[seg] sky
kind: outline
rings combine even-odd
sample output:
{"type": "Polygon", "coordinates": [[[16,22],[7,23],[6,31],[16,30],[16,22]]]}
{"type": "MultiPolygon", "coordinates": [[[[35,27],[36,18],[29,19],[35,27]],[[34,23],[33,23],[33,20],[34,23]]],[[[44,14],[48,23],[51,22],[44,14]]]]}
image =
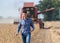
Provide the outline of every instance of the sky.
{"type": "Polygon", "coordinates": [[[11,16],[14,17],[18,17],[19,15],[18,8],[22,8],[23,7],[23,3],[26,2],[34,2],[34,4],[38,4],[39,0],[0,0],[0,16],[7,17],[11,16]]]}

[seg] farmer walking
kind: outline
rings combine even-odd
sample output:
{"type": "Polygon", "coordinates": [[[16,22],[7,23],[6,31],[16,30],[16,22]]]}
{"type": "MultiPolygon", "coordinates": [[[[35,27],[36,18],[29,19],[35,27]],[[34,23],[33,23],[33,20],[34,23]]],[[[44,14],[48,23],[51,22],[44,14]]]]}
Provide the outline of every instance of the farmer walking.
{"type": "Polygon", "coordinates": [[[17,36],[21,28],[21,32],[23,43],[30,43],[31,35],[31,33],[34,29],[34,25],[32,21],[33,20],[29,18],[29,14],[28,16],[25,12],[24,15],[23,19],[21,19],[18,25],[17,32],[16,36],[17,36]],[[31,27],[32,27],[32,28],[31,29],[31,27]]]}

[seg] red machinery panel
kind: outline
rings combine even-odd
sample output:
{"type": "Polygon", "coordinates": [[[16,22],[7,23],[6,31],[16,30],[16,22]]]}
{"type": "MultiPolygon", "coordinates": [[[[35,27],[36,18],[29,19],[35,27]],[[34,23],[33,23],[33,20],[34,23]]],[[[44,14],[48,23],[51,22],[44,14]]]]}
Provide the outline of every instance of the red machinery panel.
{"type": "Polygon", "coordinates": [[[34,3],[32,2],[25,2],[23,7],[34,7],[34,3]]]}

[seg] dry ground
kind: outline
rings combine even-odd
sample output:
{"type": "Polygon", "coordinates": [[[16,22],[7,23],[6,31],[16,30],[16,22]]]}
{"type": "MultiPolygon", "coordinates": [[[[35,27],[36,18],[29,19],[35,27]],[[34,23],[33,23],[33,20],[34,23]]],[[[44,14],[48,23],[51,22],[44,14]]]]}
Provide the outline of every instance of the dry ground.
{"type": "MultiPolygon", "coordinates": [[[[44,22],[45,24],[45,29],[39,29],[39,25],[37,24],[35,24],[35,29],[33,33],[32,31],[31,39],[31,43],[60,43],[60,21],[51,21],[49,22],[44,22]]],[[[22,43],[22,41],[21,34],[18,35],[20,36],[16,36],[16,34],[17,24],[0,24],[0,43],[22,43]]]]}

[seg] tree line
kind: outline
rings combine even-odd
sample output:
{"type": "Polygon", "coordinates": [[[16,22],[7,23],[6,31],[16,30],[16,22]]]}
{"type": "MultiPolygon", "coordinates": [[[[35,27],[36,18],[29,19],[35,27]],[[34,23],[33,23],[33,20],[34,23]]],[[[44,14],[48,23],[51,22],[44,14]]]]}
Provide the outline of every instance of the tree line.
{"type": "Polygon", "coordinates": [[[60,4],[60,0],[41,0],[43,1],[40,0],[39,3],[40,4],[35,5],[38,9],[39,11],[43,11],[43,10],[51,8],[56,8],[54,10],[44,13],[45,17],[44,15],[44,20],[52,21],[53,20],[60,20],[59,15],[60,4]]]}

